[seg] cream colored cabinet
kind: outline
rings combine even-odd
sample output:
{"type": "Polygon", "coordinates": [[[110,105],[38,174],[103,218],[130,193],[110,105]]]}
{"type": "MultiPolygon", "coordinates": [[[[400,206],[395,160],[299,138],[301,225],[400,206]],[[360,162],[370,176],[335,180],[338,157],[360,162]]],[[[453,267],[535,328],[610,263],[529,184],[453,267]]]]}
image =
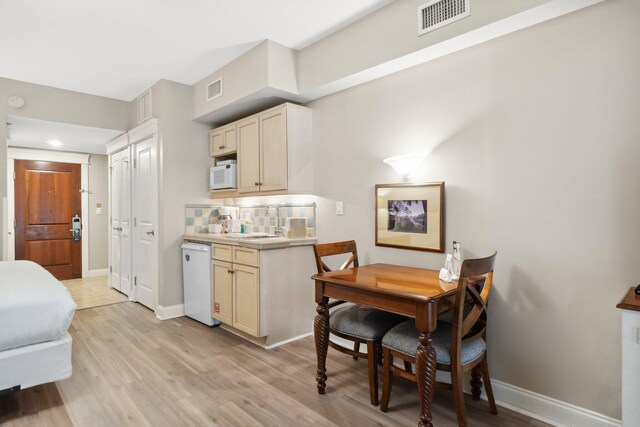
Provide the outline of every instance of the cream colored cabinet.
{"type": "Polygon", "coordinates": [[[236,123],[231,123],[231,124],[215,129],[210,132],[210,156],[218,156],[236,152],[237,148],[237,132],[236,123]]]}
{"type": "Polygon", "coordinates": [[[239,173],[238,192],[268,192],[288,189],[288,145],[287,122],[287,106],[286,104],[251,117],[239,123],[238,154],[239,173]]]}
{"type": "Polygon", "coordinates": [[[243,119],[221,128],[214,129],[211,134],[211,142],[212,156],[224,155],[224,153],[212,151],[215,147],[224,145],[222,141],[224,127],[236,125],[237,149],[238,187],[237,192],[243,195],[274,194],[311,194],[313,190],[313,179],[311,110],[302,106],[286,103],[243,119]]]}
{"type": "Polygon", "coordinates": [[[237,179],[238,187],[238,192],[242,193],[259,191],[260,187],[260,150],[259,127],[259,121],[258,116],[253,116],[238,122],[238,169],[238,175],[237,179]]]}
{"type": "Polygon", "coordinates": [[[213,317],[223,323],[255,337],[261,337],[260,322],[260,277],[258,265],[259,261],[259,251],[255,249],[217,244],[212,245],[213,261],[213,317]]]}

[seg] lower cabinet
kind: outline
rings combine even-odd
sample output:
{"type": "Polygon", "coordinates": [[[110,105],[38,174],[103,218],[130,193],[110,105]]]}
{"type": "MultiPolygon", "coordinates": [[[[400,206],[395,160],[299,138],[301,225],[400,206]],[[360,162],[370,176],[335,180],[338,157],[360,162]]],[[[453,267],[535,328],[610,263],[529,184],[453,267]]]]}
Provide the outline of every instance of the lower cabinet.
{"type": "Polygon", "coordinates": [[[260,332],[260,277],[258,265],[258,250],[248,248],[214,244],[213,257],[213,281],[214,285],[213,300],[213,317],[220,321],[252,336],[257,337],[263,336],[260,332]]]}
{"type": "Polygon", "coordinates": [[[311,334],[315,314],[314,283],[310,278],[315,272],[315,261],[311,244],[259,249],[217,242],[212,244],[213,317],[221,322],[224,328],[266,348],[270,348],[311,334]]]}

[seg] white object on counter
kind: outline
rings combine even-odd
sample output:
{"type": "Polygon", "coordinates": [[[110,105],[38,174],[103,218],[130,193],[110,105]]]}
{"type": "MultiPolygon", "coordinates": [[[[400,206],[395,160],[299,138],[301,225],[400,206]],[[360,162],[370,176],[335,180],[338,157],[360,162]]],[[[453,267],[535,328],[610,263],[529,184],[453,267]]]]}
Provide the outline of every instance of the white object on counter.
{"type": "Polygon", "coordinates": [[[209,226],[209,230],[211,233],[218,234],[222,232],[223,226],[222,224],[216,223],[217,224],[212,224],[209,226]]]}
{"type": "Polygon", "coordinates": [[[290,217],[286,219],[285,228],[288,230],[287,235],[288,238],[303,238],[307,237],[307,217],[290,217]]]}

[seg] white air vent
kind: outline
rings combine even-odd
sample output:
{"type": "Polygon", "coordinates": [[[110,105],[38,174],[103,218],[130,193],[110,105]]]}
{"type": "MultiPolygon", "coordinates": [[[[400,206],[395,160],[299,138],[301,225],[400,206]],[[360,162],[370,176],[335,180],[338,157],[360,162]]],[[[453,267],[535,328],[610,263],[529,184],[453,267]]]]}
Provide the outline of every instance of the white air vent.
{"type": "Polygon", "coordinates": [[[222,95],[222,78],[220,78],[207,85],[207,101],[210,101],[222,95]]]}
{"type": "Polygon", "coordinates": [[[418,8],[418,34],[419,36],[461,19],[470,15],[470,0],[432,0],[418,8]]]}

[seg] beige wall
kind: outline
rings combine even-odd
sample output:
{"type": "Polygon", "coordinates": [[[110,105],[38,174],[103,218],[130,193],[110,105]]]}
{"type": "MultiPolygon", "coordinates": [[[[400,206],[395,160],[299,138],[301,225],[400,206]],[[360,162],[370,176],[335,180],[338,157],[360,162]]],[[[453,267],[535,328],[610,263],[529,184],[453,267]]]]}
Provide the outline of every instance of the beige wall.
{"type": "Polygon", "coordinates": [[[197,122],[192,121],[193,109],[192,87],[165,80],[161,80],[152,87],[152,115],[159,119],[160,151],[159,149],[160,171],[159,193],[160,197],[159,224],[160,228],[159,239],[159,304],[166,307],[183,303],[181,248],[185,225],[185,204],[209,199],[208,184],[209,156],[208,136],[210,127],[197,122]]]}
{"type": "Polygon", "coordinates": [[[444,263],[444,255],[374,247],[374,184],[401,181],[382,158],[434,148],[411,182],[446,181],[446,250],[451,253],[451,240],[461,240],[466,257],[479,256],[498,250],[495,285],[490,306],[489,352],[492,378],[620,419],[620,312],[614,307],[625,291],[640,278],[640,197],[640,120],[640,57],[638,53],[640,1],[618,0],[603,3],[438,60],[310,103],[314,111],[315,179],[319,200],[318,231],[320,242],[356,238],[363,263],[384,262],[438,268],[444,263]],[[345,201],[344,216],[334,215],[336,200],[345,201]]]}
{"type": "MultiPolygon", "coordinates": [[[[0,165],[5,165],[7,160],[6,143],[6,121],[7,115],[21,116],[43,120],[116,130],[127,130],[128,124],[127,110],[129,106],[127,102],[64,90],[7,79],[0,77],[0,120],[0,165]],[[8,107],[6,101],[8,97],[13,95],[22,96],[25,100],[25,106],[20,109],[8,107]]],[[[6,174],[0,172],[0,198],[6,197],[7,184],[6,179],[6,174]]],[[[0,210],[0,223],[5,222],[0,210]]],[[[0,260],[4,254],[0,253],[0,260]]],[[[0,244],[0,252],[3,250],[0,244]]]]}
{"type": "Polygon", "coordinates": [[[385,7],[301,50],[298,55],[298,88],[302,93],[420,50],[510,16],[546,3],[551,3],[551,0],[493,0],[489,2],[471,3],[471,15],[455,23],[417,37],[417,8],[425,4],[426,0],[396,0],[385,7]]]}
{"type": "Polygon", "coordinates": [[[90,193],[88,196],[89,210],[88,214],[89,218],[90,241],[89,242],[89,270],[99,270],[108,268],[109,211],[108,202],[108,157],[104,155],[91,154],[88,169],[89,181],[88,186],[90,193]],[[96,211],[97,204],[102,204],[102,213],[98,215],[96,211]]]}

